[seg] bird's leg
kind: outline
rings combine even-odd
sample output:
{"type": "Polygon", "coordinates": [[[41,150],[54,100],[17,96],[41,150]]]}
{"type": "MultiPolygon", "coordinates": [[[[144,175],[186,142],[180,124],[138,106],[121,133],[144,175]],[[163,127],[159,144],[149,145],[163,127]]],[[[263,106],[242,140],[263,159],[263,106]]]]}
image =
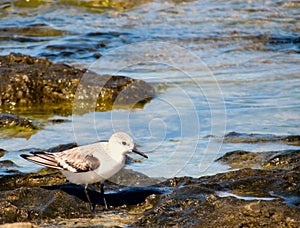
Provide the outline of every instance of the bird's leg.
{"type": "Polygon", "coordinates": [[[92,203],[88,194],[88,189],[87,191],[88,184],[86,184],[84,190],[87,200],[88,199],[90,206],[91,211],[94,211],[95,209],[95,207],[92,203]]]}
{"type": "Polygon", "coordinates": [[[104,191],[104,185],[102,182],[100,185],[100,192],[102,196],[103,202],[106,210],[107,208],[108,210],[108,206],[105,198],[104,191]]]}

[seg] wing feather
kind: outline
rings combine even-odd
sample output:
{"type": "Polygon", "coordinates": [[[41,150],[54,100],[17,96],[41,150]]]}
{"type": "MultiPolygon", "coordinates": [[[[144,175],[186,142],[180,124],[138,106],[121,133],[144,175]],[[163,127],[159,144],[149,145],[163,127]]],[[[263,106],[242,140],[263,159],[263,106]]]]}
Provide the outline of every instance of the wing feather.
{"type": "Polygon", "coordinates": [[[84,152],[80,152],[80,147],[61,152],[50,153],[42,152],[34,152],[33,155],[28,155],[22,154],[21,157],[32,162],[40,165],[58,169],[63,170],[67,170],[71,172],[85,172],[97,169],[100,165],[100,161],[91,153],[84,152]]]}

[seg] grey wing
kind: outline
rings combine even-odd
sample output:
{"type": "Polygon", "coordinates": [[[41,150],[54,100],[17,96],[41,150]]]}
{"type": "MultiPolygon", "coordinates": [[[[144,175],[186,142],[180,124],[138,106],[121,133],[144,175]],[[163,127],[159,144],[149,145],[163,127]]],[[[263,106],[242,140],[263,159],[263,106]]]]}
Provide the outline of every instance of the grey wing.
{"type": "Polygon", "coordinates": [[[73,172],[84,172],[91,171],[97,169],[100,165],[100,160],[94,156],[93,155],[92,153],[81,153],[80,150],[75,150],[80,148],[76,148],[65,152],[57,153],[54,154],[59,165],[64,169],[73,172]]]}
{"type": "Polygon", "coordinates": [[[67,170],[71,172],[85,172],[97,169],[100,165],[99,159],[95,157],[92,153],[85,152],[81,152],[81,148],[80,147],[74,148],[66,151],[53,153],[40,152],[36,152],[32,155],[28,155],[22,154],[21,157],[34,163],[45,166],[62,170],[67,170]]]}

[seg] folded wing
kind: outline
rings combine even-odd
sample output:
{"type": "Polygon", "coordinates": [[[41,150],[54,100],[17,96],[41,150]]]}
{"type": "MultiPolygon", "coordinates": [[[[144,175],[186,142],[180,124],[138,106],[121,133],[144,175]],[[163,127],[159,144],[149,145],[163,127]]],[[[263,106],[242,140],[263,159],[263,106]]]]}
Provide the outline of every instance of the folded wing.
{"type": "Polygon", "coordinates": [[[100,162],[98,158],[97,158],[92,154],[82,153],[78,150],[71,149],[67,151],[54,153],[38,152],[34,152],[33,155],[28,155],[22,154],[21,157],[32,162],[40,165],[49,167],[62,170],[67,170],[71,172],[84,172],[91,171],[96,169],[100,166],[100,162]]]}

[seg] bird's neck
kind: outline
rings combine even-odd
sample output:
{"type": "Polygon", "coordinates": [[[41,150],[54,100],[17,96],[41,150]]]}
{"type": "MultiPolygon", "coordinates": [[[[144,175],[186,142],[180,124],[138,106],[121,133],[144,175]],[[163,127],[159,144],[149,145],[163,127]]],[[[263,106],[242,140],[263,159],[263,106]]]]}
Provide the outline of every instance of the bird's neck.
{"type": "Polygon", "coordinates": [[[108,145],[110,153],[109,155],[117,162],[124,162],[125,160],[125,156],[126,152],[121,150],[123,149],[117,146],[114,146],[108,145]]]}

